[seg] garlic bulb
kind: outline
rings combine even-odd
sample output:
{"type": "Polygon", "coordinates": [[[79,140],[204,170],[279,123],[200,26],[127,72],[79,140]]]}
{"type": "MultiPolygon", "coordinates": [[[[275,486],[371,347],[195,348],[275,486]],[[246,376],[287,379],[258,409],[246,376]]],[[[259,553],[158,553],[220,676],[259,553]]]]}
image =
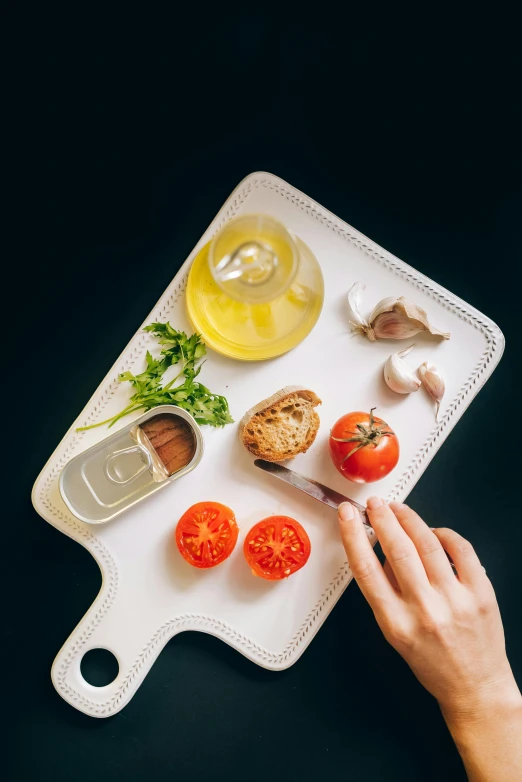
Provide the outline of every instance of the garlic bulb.
{"type": "Polygon", "coordinates": [[[403,339],[408,338],[422,331],[427,331],[432,334],[446,339],[450,339],[450,334],[442,332],[430,324],[426,313],[423,309],[413,304],[403,297],[397,299],[387,298],[378,303],[371,315],[369,321],[370,329],[367,333],[369,340],[375,340],[380,338],[397,339],[403,339]]]}
{"type": "Polygon", "coordinates": [[[416,375],[403,360],[403,357],[409,354],[415,346],[414,344],[409,347],[390,356],[384,366],[384,379],[389,388],[395,392],[401,394],[407,394],[418,390],[421,385],[421,382],[416,375]]]}
{"type": "Polygon", "coordinates": [[[419,367],[418,372],[421,378],[422,383],[430,395],[436,402],[436,419],[438,422],[438,415],[441,401],[445,392],[445,382],[439,370],[432,364],[425,362],[419,367]]]}
{"type": "Polygon", "coordinates": [[[365,286],[360,282],[356,282],[349,291],[348,298],[350,321],[356,330],[362,332],[372,341],[379,339],[407,339],[422,331],[427,331],[433,335],[446,339],[450,339],[450,334],[439,330],[431,325],[424,310],[403,297],[388,297],[380,301],[374,309],[368,320],[364,319],[360,312],[361,296],[365,286]]]}

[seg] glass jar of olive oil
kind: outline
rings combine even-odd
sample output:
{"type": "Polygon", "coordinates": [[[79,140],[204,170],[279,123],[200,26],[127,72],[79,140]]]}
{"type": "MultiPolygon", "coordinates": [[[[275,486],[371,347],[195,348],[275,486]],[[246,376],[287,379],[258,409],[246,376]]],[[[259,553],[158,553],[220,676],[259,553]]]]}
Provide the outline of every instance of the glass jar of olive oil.
{"type": "Polygon", "coordinates": [[[189,315],[195,328],[203,337],[208,346],[225,355],[242,360],[259,360],[278,356],[297,346],[308,334],[316,323],[321,311],[324,295],[323,277],[317,260],[307,245],[272,216],[258,214],[238,216],[226,224],[195,258],[188,279],[186,296],[189,315]]]}

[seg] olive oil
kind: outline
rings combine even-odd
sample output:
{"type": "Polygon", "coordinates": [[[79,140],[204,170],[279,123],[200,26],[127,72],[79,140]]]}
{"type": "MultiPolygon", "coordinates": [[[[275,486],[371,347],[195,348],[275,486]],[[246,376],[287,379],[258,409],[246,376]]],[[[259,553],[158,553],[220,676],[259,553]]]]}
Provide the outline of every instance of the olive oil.
{"type": "MultiPolygon", "coordinates": [[[[296,237],[297,261],[294,265],[284,248],[277,248],[278,268],[257,286],[251,286],[234,277],[224,280],[228,268],[233,268],[234,260],[224,267],[220,285],[216,279],[215,262],[209,263],[210,243],[203,247],[194,260],[187,283],[186,300],[190,319],[209,347],[225,355],[244,360],[266,359],[280,355],[297,346],[308,334],[316,323],[321,311],[324,295],[323,277],[317,259],[304,243],[296,237]],[[267,301],[272,291],[277,293],[277,289],[284,291],[267,301]],[[288,285],[284,286],[285,275],[288,285]],[[253,302],[257,296],[259,303],[253,302]]],[[[252,237],[235,235],[235,242],[240,249],[252,241],[252,237]]],[[[258,265],[259,277],[264,275],[263,267],[258,265]]],[[[249,277],[255,277],[256,269],[249,277]]],[[[243,264],[244,258],[237,265],[243,264]]]]}

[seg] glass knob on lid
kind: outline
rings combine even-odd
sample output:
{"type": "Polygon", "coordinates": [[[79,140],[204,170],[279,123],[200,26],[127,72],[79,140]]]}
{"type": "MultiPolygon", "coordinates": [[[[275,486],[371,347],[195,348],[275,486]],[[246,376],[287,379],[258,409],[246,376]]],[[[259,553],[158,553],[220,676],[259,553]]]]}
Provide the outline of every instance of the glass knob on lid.
{"type": "Polygon", "coordinates": [[[245,215],[230,222],[216,235],[209,247],[208,261],[213,279],[225,294],[236,300],[248,303],[264,303],[274,300],[289,288],[297,272],[299,255],[294,239],[288,230],[278,220],[266,215],[245,215]]]}

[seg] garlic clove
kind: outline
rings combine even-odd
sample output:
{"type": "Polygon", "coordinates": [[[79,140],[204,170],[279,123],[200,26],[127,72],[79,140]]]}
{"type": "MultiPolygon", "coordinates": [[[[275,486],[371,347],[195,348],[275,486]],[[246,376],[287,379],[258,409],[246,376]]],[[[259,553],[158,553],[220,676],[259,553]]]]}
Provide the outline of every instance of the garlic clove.
{"type": "Polygon", "coordinates": [[[398,297],[387,297],[378,302],[370,316],[369,321],[371,323],[375,320],[377,316],[383,313],[387,312],[391,312],[398,301],[398,297]]]}
{"type": "Polygon", "coordinates": [[[384,338],[393,339],[404,339],[409,338],[422,331],[427,331],[432,334],[446,339],[450,339],[450,334],[441,331],[431,325],[424,310],[403,297],[396,298],[388,297],[377,304],[369,319],[369,328],[364,331],[371,341],[384,338]]]}
{"type": "Polygon", "coordinates": [[[370,327],[367,332],[368,338],[372,341],[379,339],[407,339],[414,336],[424,329],[415,322],[411,320],[399,312],[395,310],[381,313],[370,323],[370,327]]]}
{"type": "Polygon", "coordinates": [[[347,295],[350,322],[355,329],[365,332],[368,327],[368,323],[362,316],[360,311],[362,300],[362,293],[366,286],[360,282],[356,282],[350,289],[347,295]]]}
{"type": "Polygon", "coordinates": [[[425,362],[418,368],[418,373],[425,388],[436,403],[436,419],[438,422],[438,415],[440,407],[440,403],[445,393],[445,382],[441,373],[435,365],[425,362]]]}
{"type": "Polygon", "coordinates": [[[411,352],[415,346],[414,344],[409,347],[389,356],[384,366],[384,379],[389,388],[395,392],[401,394],[407,394],[418,390],[421,385],[421,382],[414,372],[402,359],[411,352]]]}
{"type": "Polygon", "coordinates": [[[445,339],[449,339],[451,334],[447,332],[443,332],[435,327],[429,322],[427,314],[423,308],[413,304],[403,297],[400,297],[397,304],[396,309],[397,310],[404,313],[411,321],[418,322],[420,326],[434,336],[439,336],[445,339]]]}

